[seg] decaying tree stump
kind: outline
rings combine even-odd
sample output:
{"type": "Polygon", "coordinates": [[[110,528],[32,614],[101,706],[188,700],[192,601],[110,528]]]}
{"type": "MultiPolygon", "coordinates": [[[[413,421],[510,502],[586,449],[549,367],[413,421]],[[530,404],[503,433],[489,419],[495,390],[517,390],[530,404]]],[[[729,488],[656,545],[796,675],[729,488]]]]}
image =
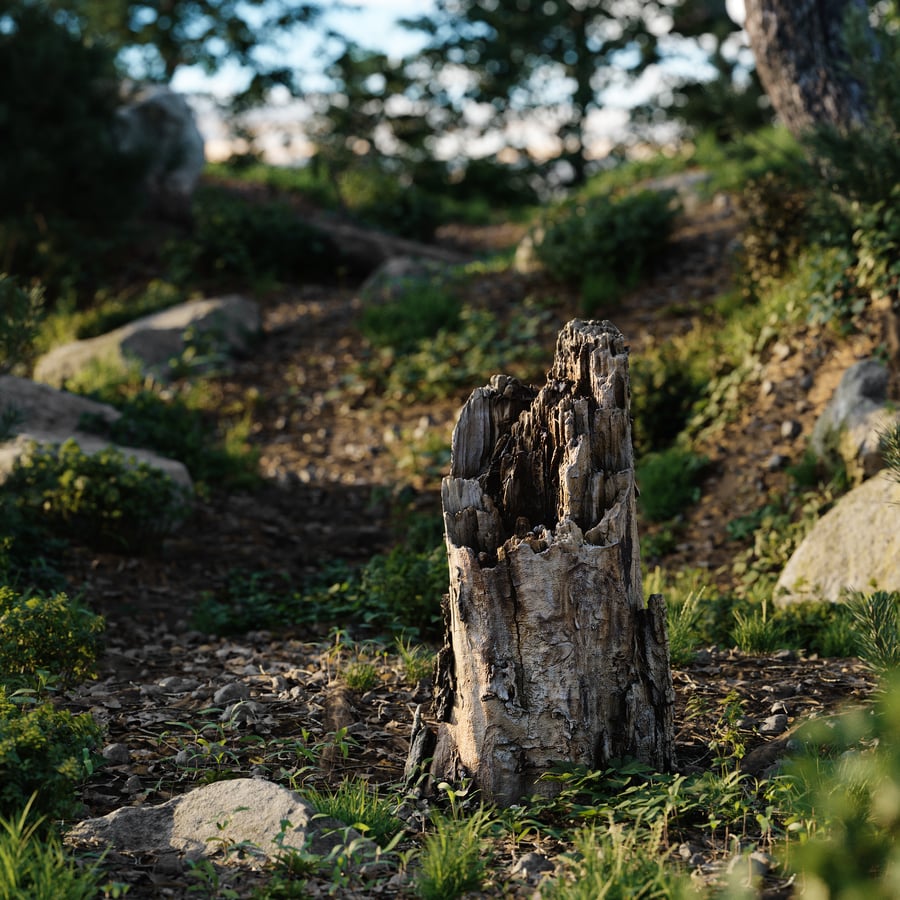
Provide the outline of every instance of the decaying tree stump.
{"type": "Polygon", "coordinates": [[[451,474],[443,480],[442,497],[450,573],[450,592],[445,605],[445,645],[439,657],[434,707],[440,723],[430,774],[455,783],[468,776],[488,801],[508,806],[531,793],[552,793],[552,784],[537,779],[555,764],[566,762],[598,768],[615,759],[633,757],[661,771],[673,765],[673,692],[664,604],[659,596],[643,602],[636,517],[627,348],[620,332],[611,323],[574,320],[563,328],[546,385],[538,391],[504,375],[494,376],[488,386],[475,390],[465,405],[453,435],[451,474]]]}

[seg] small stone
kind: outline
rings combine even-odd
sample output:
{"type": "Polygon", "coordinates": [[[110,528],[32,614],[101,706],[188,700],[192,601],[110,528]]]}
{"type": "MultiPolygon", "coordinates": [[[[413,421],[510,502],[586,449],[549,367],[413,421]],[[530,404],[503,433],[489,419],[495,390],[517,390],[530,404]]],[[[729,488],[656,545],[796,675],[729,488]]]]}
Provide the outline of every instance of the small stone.
{"type": "Polygon", "coordinates": [[[797,660],[797,652],[791,649],[783,649],[773,653],[773,658],[778,661],[791,662],[797,660]]]}
{"type": "Polygon", "coordinates": [[[754,730],[757,726],[757,720],[750,717],[745,716],[738,719],[735,724],[739,730],[754,730]]]}
{"type": "Polygon", "coordinates": [[[131,794],[141,793],[143,786],[140,777],[136,775],[131,775],[126,781],[124,786],[126,791],[131,794]]]}
{"type": "Polygon", "coordinates": [[[131,753],[128,747],[123,743],[113,743],[103,748],[101,754],[106,761],[113,765],[123,765],[128,764],[131,760],[131,753]]]}
{"type": "Polygon", "coordinates": [[[776,715],[780,714],[787,715],[789,711],[786,705],[781,701],[777,701],[771,706],[770,710],[771,714],[776,715]]]}
{"type": "Polygon", "coordinates": [[[554,867],[552,862],[542,854],[534,852],[529,852],[520,857],[510,868],[509,873],[512,878],[524,879],[532,883],[539,881],[542,874],[551,871],[554,867]]]}
{"type": "Polygon", "coordinates": [[[179,766],[186,766],[190,765],[193,755],[189,750],[182,749],[174,757],[175,764],[179,766]]]}
{"type": "Polygon", "coordinates": [[[800,423],[795,420],[787,420],[782,422],[780,430],[782,438],[786,440],[792,440],[798,436],[802,430],[800,423]]]}
{"type": "Polygon", "coordinates": [[[227,707],[220,716],[220,721],[232,724],[253,723],[257,722],[264,713],[265,709],[264,705],[255,701],[241,700],[227,707]]]}
{"type": "Polygon", "coordinates": [[[168,692],[175,693],[186,693],[195,690],[200,684],[198,679],[172,675],[163,679],[158,682],[159,686],[168,692]]]}
{"type": "Polygon", "coordinates": [[[712,660],[712,654],[710,650],[706,648],[701,648],[695,652],[695,661],[699,664],[709,664],[712,660]]]}
{"type": "Polygon", "coordinates": [[[213,696],[213,703],[216,705],[222,705],[249,698],[250,694],[250,690],[248,685],[242,682],[233,682],[218,689],[213,696]]]}
{"type": "Polygon", "coordinates": [[[767,717],[759,729],[759,733],[763,735],[779,735],[788,729],[788,719],[787,715],[782,714],[778,714],[767,717]]]}
{"type": "Polygon", "coordinates": [[[775,343],[772,349],[772,358],[778,361],[783,361],[791,355],[792,351],[791,347],[785,342],[780,341],[775,343]]]}
{"type": "Polygon", "coordinates": [[[736,871],[746,873],[747,881],[751,882],[763,877],[772,869],[773,859],[759,850],[747,855],[734,856],[728,863],[727,870],[730,874],[736,871]]]}
{"type": "Polygon", "coordinates": [[[800,388],[807,391],[814,385],[814,379],[811,373],[806,373],[800,378],[799,384],[800,388]]]}
{"type": "Polygon", "coordinates": [[[764,380],[760,385],[760,396],[765,397],[769,396],[774,393],[775,389],[775,384],[770,380],[764,380]]]}
{"type": "Polygon", "coordinates": [[[776,471],[782,468],[789,463],[789,458],[782,454],[774,453],[765,461],[765,468],[769,471],[776,471]]]}

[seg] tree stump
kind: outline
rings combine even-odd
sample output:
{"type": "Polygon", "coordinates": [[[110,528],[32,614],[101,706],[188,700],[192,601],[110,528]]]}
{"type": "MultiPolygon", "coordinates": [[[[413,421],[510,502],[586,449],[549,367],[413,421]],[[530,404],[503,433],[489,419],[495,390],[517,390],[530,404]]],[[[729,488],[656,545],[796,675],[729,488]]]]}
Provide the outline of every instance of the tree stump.
{"type": "Polygon", "coordinates": [[[553,786],[539,777],[561,761],[599,769],[615,759],[635,758],[662,772],[673,766],[673,691],[663,597],[643,601],[636,516],[627,347],[621,333],[612,323],[574,320],[560,332],[553,367],[540,391],[501,374],[473,393],[463,408],[452,438],[451,474],[442,483],[442,500],[450,573],[450,592],[445,601],[445,643],[438,660],[434,708],[439,724],[431,775],[454,783],[469,777],[488,802],[509,805],[532,793],[552,794],[553,786]]]}

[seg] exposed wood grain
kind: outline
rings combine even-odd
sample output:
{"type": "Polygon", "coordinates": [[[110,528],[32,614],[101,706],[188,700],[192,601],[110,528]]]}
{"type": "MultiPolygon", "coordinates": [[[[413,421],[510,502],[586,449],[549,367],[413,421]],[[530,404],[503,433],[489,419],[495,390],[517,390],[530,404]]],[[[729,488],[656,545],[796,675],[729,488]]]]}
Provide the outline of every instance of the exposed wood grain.
{"type": "Polygon", "coordinates": [[[660,770],[673,765],[673,694],[663,602],[658,596],[645,606],[642,593],[629,410],[628,352],[622,334],[610,323],[573,320],[560,332],[554,364],[540,392],[502,375],[474,392],[463,409],[453,436],[451,474],[443,481],[442,496],[451,580],[445,611],[447,635],[439,663],[434,707],[441,723],[431,774],[454,782],[470,776],[489,801],[509,805],[529,793],[553,791],[540,776],[561,761],[597,768],[616,758],[635,757],[660,770]]]}

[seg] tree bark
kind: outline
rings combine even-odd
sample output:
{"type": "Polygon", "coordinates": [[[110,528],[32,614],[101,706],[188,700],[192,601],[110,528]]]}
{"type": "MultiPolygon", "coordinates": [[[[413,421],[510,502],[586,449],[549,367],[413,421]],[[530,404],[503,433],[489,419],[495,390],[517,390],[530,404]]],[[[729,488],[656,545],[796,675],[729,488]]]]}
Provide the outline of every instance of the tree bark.
{"type": "Polygon", "coordinates": [[[644,606],[636,518],[627,348],[620,332],[611,323],[572,321],[562,330],[547,384],[539,391],[502,374],[470,395],[453,434],[451,472],[441,487],[450,572],[450,592],[445,601],[445,644],[439,656],[434,709],[440,722],[431,775],[455,783],[470,777],[487,801],[509,806],[530,793],[553,793],[553,784],[538,779],[560,761],[599,769],[615,759],[633,757],[661,771],[673,765],[673,693],[664,604],[657,594],[644,606]]]}
{"type": "Polygon", "coordinates": [[[846,13],[854,6],[867,16],[866,0],[745,0],[745,26],[753,51],[760,80],[781,120],[796,137],[819,125],[831,126],[844,130],[864,122],[866,117],[863,88],[846,69],[848,59],[843,36],[846,13]]]}

